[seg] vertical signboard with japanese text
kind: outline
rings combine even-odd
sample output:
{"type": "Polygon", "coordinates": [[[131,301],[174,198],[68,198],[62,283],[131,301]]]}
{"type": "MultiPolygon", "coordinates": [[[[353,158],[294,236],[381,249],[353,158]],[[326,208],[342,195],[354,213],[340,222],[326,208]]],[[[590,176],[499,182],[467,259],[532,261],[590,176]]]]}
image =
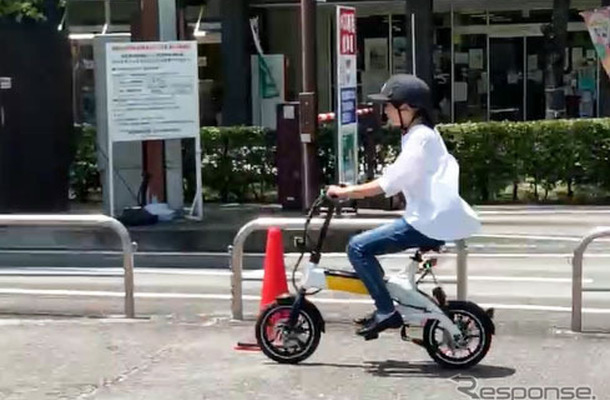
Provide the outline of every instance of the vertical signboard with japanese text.
{"type": "Polygon", "coordinates": [[[336,56],[337,74],[337,119],[338,156],[337,160],[339,183],[350,184],[356,184],[358,176],[358,131],[357,108],[357,66],[356,13],[355,8],[349,7],[337,6],[336,18],[337,48],[336,56]]]}

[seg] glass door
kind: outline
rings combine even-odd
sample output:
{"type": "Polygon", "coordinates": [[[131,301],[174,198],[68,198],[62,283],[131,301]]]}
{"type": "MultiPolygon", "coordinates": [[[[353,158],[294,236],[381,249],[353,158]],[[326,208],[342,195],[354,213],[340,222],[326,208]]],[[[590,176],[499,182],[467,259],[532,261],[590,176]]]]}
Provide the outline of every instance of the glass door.
{"type": "Polygon", "coordinates": [[[525,95],[526,83],[524,79],[525,71],[525,51],[524,36],[519,37],[489,37],[490,59],[489,69],[490,73],[490,103],[489,114],[490,120],[499,120],[520,121],[525,119],[526,100],[525,95]]]}

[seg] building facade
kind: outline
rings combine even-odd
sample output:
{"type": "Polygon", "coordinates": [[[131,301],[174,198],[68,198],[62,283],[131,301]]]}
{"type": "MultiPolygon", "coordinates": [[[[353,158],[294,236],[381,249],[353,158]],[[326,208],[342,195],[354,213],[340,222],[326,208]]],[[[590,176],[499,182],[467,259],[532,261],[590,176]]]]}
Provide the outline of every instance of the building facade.
{"type": "MultiPolygon", "coordinates": [[[[541,28],[552,21],[553,0],[515,0],[508,2],[497,0],[363,0],[341,1],[328,0],[317,3],[317,75],[320,112],[334,110],[334,7],[340,4],[357,7],[359,101],[366,102],[367,94],[378,91],[382,83],[393,73],[410,72],[427,75],[433,84],[437,108],[443,122],[544,119],[545,113],[544,64],[546,45],[541,28]]],[[[256,51],[249,22],[251,18],[258,18],[261,47],[265,54],[279,54],[285,57],[285,101],[295,101],[301,88],[300,0],[208,0],[205,4],[185,7],[184,14],[188,37],[199,41],[201,125],[252,124],[252,102],[251,57],[256,51]]],[[[130,34],[130,19],[137,6],[137,0],[68,0],[67,12],[63,22],[70,31],[74,60],[74,109],[76,122],[95,123],[92,37],[96,34],[130,34]]],[[[564,73],[567,113],[570,118],[595,117],[603,114],[599,99],[605,79],[580,12],[601,6],[601,0],[571,0],[564,73]]]]}

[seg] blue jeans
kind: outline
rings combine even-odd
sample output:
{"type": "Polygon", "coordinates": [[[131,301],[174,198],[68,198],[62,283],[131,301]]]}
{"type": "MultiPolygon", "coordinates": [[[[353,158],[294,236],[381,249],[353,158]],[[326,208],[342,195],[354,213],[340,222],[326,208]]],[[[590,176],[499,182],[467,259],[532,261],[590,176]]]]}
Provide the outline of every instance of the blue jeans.
{"type": "Polygon", "coordinates": [[[357,235],[350,240],[347,250],[348,257],[355,270],[367,288],[374,301],[379,312],[383,314],[391,314],[395,308],[384,281],[384,271],[375,256],[384,254],[395,253],[411,248],[443,246],[444,242],[430,238],[420,233],[402,218],[393,222],[357,235]]]}

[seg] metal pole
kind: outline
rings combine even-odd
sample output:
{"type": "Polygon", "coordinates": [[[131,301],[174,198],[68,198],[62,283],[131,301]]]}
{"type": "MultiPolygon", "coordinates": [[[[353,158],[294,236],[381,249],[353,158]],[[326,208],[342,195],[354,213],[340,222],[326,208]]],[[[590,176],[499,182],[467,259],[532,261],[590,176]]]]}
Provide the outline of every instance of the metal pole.
{"type": "Polygon", "coordinates": [[[583,254],[580,250],[580,245],[574,252],[572,278],[572,306],[571,329],[575,332],[582,332],[582,260],[583,254]]]}
{"type": "Polygon", "coordinates": [[[310,167],[309,163],[310,149],[310,143],[306,143],[302,143],[303,165],[303,197],[304,195],[303,202],[303,208],[305,209],[309,208],[311,195],[310,190],[310,167]]]}
{"type": "Polygon", "coordinates": [[[243,244],[248,233],[242,233],[245,227],[236,236],[233,246],[229,246],[228,251],[230,263],[231,277],[231,291],[232,297],[231,302],[232,318],[236,320],[244,320],[243,311],[242,286],[243,254],[243,244]]]}
{"type": "Polygon", "coordinates": [[[412,54],[412,65],[413,75],[417,76],[416,50],[416,43],[415,38],[416,34],[415,23],[415,13],[411,13],[411,38],[412,44],[411,42],[412,54]]]}
{"type": "MultiPolygon", "coordinates": [[[[317,112],[318,108],[317,91],[316,54],[316,40],[317,36],[316,21],[316,0],[301,0],[301,35],[302,57],[302,92],[307,93],[313,93],[313,107],[309,107],[305,111],[301,106],[300,113],[308,112],[308,114],[303,116],[304,120],[317,127],[317,112]]],[[[308,209],[312,200],[310,195],[316,190],[312,187],[315,185],[313,178],[316,164],[311,162],[313,158],[314,150],[314,140],[316,128],[311,132],[307,132],[311,135],[309,141],[304,141],[302,146],[303,168],[303,203],[302,207],[304,210],[308,209]]]]}
{"type": "Polygon", "coordinates": [[[490,121],[491,117],[491,66],[490,68],[491,56],[490,21],[489,10],[490,9],[486,9],[486,27],[487,31],[486,38],[487,52],[486,56],[487,60],[487,75],[486,79],[487,93],[487,121],[490,121]]]}
{"type": "Polygon", "coordinates": [[[456,240],[457,256],[457,294],[458,300],[465,301],[467,298],[468,282],[467,259],[467,251],[466,244],[464,240],[456,240]]]}
{"type": "Polygon", "coordinates": [[[109,213],[110,217],[114,217],[115,213],[115,204],[114,200],[115,196],[114,189],[114,169],[113,144],[114,142],[112,138],[113,132],[111,129],[108,129],[107,134],[107,145],[108,163],[107,167],[108,181],[109,209],[109,213]]]}
{"type": "Polygon", "coordinates": [[[193,203],[193,210],[196,204],[198,215],[198,219],[203,219],[203,206],[202,183],[202,167],[201,160],[202,156],[201,143],[201,138],[198,132],[195,137],[195,157],[196,179],[196,195],[195,199],[193,203]]]}
{"type": "Polygon", "coordinates": [[[528,73],[527,52],[527,37],[524,33],[523,40],[523,55],[524,59],[523,64],[523,120],[526,121],[527,119],[527,81],[528,73]]]}
{"type": "Polygon", "coordinates": [[[135,316],[134,284],[134,275],[133,271],[134,267],[134,255],[136,244],[130,242],[129,246],[123,247],[123,254],[124,280],[125,296],[124,311],[127,318],[134,318],[135,316]]]}
{"type": "Polygon", "coordinates": [[[315,60],[316,38],[316,0],[301,0],[301,22],[302,62],[303,74],[302,83],[304,92],[316,92],[316,64],[315,60]]]}
{"type": "Polygon", "coordinates": [[[389,58],[388,62],[389,68],[389,75],[395,74],[394,73],[394,60],[393,51],[394,47],[393,42],[393,14],[389,12],[388,17],[388,23],[389,27],[388,27],[389,49],[389,53],[388,51],[389,58]]]}

